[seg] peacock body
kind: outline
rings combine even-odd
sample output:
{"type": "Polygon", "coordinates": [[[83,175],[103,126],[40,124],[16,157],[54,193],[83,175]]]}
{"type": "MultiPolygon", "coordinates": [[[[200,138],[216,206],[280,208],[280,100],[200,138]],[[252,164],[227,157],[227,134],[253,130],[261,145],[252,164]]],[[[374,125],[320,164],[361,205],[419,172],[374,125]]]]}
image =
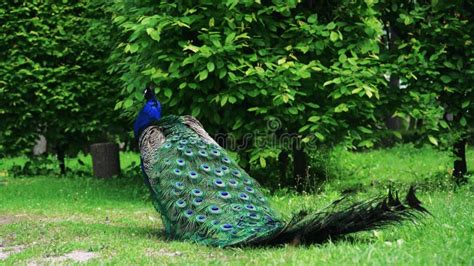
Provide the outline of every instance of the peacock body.
{"type": "Polygon", "coordinates": [[[167,237],[172,239],[187,240],[208,245],[222,247],[241,245],[271,245],[291,242],[296,243],[314,243],[337,237],[345,234],[379,227],[413,217],[415,212],[426,212],[414,194],[411,189],[407,196],[408,208],[390,194],[386,197],[381,197],[359,203],[343,205],[344,200],[334,203],[326,210],[310,214],[301,211],[289,222],[285,222],[276,211],[272,209],[259,184],[231,159],[226,151],[212,139],[195,118],[188,116],[171,116],[161,117],[161,108],[152,91],[147,90],[146,95],[148,101],[135,122],[135,133],[138,138],[145,181],[150,190],[155,208],[161,215],[167,237]]]}
{"type": "Polygon", "coordinates": [[[234,245],[242,242],[249,243],[280,231],[284,228],[285,224],[274,210],[270,207],[257,182],[238,166],[236,162],[229,157],[226,151],[214,142],[204,131],[200,131],[201,126],[198,121],[191,117],[168,116],[161,119],[154,125],[144,131],[140,140],[140,148],[142,156],[143,167],[151,188],[156,208],[161,214],[167,235],[177,239],[187,239],[206,244],[218,246],[234,245]]]}

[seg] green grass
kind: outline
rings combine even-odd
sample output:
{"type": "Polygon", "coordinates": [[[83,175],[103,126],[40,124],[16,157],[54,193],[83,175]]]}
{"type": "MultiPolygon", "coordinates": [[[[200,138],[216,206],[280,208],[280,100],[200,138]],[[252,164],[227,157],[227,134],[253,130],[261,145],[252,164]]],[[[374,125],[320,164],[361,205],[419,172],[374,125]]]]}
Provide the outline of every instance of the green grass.
{"type": "MultiPolygon", "coordinates": [[[[453,170],[453,159],[450,151],[440,151],[435,149],[430,146],[426,146],[417,149],[410,145],[402,145],[388,149],[354,153],[346,151],[341,148],[336,148],[332,155],[334,164],[329,168],[338,178],[328,183],[329,189],[342,190],[350,188],[365,188],[374,186],[385,185],[391,183],[400,184],[412,184],[416,183],[420,186],[429,185],[434,185],[443,186],[445,182],[449,181],[453,170]]],[[[468,147],[466,154],[468,169],[474,167],[474,147],[468,147]]]]}
{"type": "MultiPolygon", "coordinates": [[[[370,232],[354,234],[353,238],[309,247],[247,248],[217,249],[185,242],[169,241],[163,237],[161,220],[148,200],[139,177],[135,180],[128,178],[101,180],[85,177],[71,177],[63,178],[44,176],[19,178],[3,177],[4,183],[0,187],[0,245],[8,246],[23,245],[24,249],[1,262],[9,265],[40,262],[46,258],[58,256],[76,250],[94,251],[98,256],[86,263],[91,264],[224,264],[233,265],[252,264],[263,265],[268,264],[309,265],[327,264],[334,265],[360,264],[381,265],[391,264],[414,265],[474,265],[474,190],[471,184],[454,191],[423,191],[418,195],[435,217],[425,217],[418,225],[408,224],[370,232]]],[[[415,163],[412,156],[396,156],[398,151],[387,150],[356,154],[344,154],[340,161],[378,166],[363,168],[377,176],[381,175],[392,178],[415,163]],[[397,158],[394,165],[385,163],[397,158]]],[[[326,189],[323,194],[299,196],[277,193],[271,197],[275,207],[286,216],[301,208],[320,208],[340,196],[339,191],[326,189]]],[[[439,154],[422,151],[423,156],[428,158],[420,164],[418,175],[429,177],[446,159],[439,154]]],[[[351,176],[355,183],[371,182],[363,170],[351,176]]],[[[405,147],[399,153],[417,155],[417,150],[405,147]]],[[[362,198],[381,190],[377,187],[371,191],[356,196],[362,198]]],[[[411,182],[413,177],[407,174],[403,182],[411,182]]]]}

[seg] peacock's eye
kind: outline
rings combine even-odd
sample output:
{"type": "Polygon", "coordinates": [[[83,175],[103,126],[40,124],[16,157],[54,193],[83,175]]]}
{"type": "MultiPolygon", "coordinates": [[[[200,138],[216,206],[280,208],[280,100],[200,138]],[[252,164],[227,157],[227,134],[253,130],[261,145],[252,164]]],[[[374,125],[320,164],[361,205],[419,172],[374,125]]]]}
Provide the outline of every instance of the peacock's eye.
{"type": "Polygon", "coordinates": [[[236,187],[238,183],[235,179],[231,179],[228,181],[231,186],[236,187]]]}
{"type": "Polygon", "coordinates": [[[239,194],[239,198],[240,198],[244,200],[248,200],[249,198],[249,196],[245,193],[241,193],[239,194]]]}
{"type": "Polygon", "coordinates": [[[192,216],[194,213],[194,211],[190,210],[186,210],[184,213],[185,216],[188,217],[192,216]]]}
{"type": "Polygon", "coordinates": [[[232,172],[232,176],[233,175],[237,177],[240,177],[241,175],[240,171],[236,170],[233,170],[232,172]]]}
{"type": "Polygon", "coordinates": [[[186,202],[182,199],[180,199],[176,201],[176,205],[180,208],[184,208],[186,206],[186,202]]]}
{"type": "Polygon", "coordinates": [[[201,169],[207,172],[211,171],[210,170],[210,167],[206,164],[202,164],[200,167],[201,169]]]}
{"type": "Polygon", "coordinates": [[[198,178],[198,174],[194,171],[190,171],[188,174],[188,175],[190,179],[194,179],[198,178]]]}
{"type": "Polygon", "coordinates": [[[233,204],[231,208],[235,211],[241,211],[242,210],[242,206],[238,204],[233,204]]]}
{"type": "Polygon", "coordinates": [[[253,219],[259,219],[260,217],[258,214],[254,213],[249,213],[248,216],[253,219]]]}
{"type": "Polygon", "coordinates": [[[219,187],[225,187],[225,183],[220,179],[218,178],[214,180],[214,184],[219,187]]]}
{"type": "Polygon", "coordinates": [[[209,212],[210,212],[214,214],[220,213],[221,211],[221,210],[218,206],[214,205],[212,205],[208,207],[209,212]]]}
{"type": "Polygon", "coordinates": [[[197,189],[193,189],[192,192],[193,195],[197,196],[201,196],[203,193],[201,190],[197,189]]]}
{"type": "Polygon", "coordinates": [[[206,216],[202,215],[198,215],[197,217],[196,215],[196,220],[199,222],[204,222],[206,220],[206,216]]]}
{"type": "Polygon", "coordinates": [[[230,193],[226,192],[228,191],[221,191],[219,192],[218,193],[218,194],[221,198],[226,199],[232,198],[231,197],[230,193]]]}
{"type": "Polygon", "coordinates": [[[195,198],[193,201],[193,204],[197,206],[198,205],[200,205],[203,201],[203,199],[198,197],[199,198],[195,198]]]}
{"type": "Polygon", "coordinates": [[[182,182],[176,182],[175,184],[175,188],[179,190],[182,190],[184,187],[184,183],[182,182]]]}
{"type": "Polygon", "coordinates": [[[273,218],[271,216],[267,215],[266,216],[265,214],[264,219],[270,222],[274,221],[273,220],[273,218]]]}
{"type": "Polygon", "coordinates": [[[244,207],[248,210],[252,210],[252,211],[256,209],[254,205],[249,204],[244,207]]]}
{"type": "Polygon", "coordinates": [[[231,230],[233,227],[231,224],[224,224],[221,226],[222,230],[227,231],[231,230]]]}

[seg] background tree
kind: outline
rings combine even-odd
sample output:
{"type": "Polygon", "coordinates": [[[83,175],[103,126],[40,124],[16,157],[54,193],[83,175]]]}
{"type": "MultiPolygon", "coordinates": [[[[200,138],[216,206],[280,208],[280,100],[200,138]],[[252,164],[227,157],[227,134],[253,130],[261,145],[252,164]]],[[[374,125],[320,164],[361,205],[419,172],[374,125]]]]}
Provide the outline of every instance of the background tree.
{"type": "Polygon", "coordinates": [[[240,141],[246,133],[268,133],[267,121],[282,121],[276,132],[278,136],[289,134],[294,137],[289,145],[254,145],[240,154],[247,155],[251,162],[266,167],[268,159],[285,158],[285,154],[292,153],[294,174],[289,184],[302,191],[301,180],[307,179],[308,168],[305,144],[311,142],[317,146],[347,141],[351,145],[370,148],[373,144],[371,127],[378,123],[374,113],[379,95],[378,86],[386,82],[378,69],[377,54],[379,50],[378,42],[382,31],[382,24],[378,21],[371,1],[340,1],[333,3],[314,1],[217,1],[204,0],[200,1],[118,1],[114,6],[114,21],[122,30],[124,40],[114,56],[117,61],[113,70],[121,73],[125,84],[123,92],[125,98],[116,106],[134,115],[142,99],[143,88],[151,82],[157,85],[159,97],[167,114],[193,114],[203,121],[210,132],[231,133],[233,137],[240,141]]]}
{"type": "Polygon", "coordinates": [[[44,135],[59,159],[61,172],[65,174],[66,168],[63,160],[67,151],[73,152],[91,142],[111,138],[115,132],[123,131],[124,124],[113,109],[118,88],[117,83],[113,77],[106,73],[107,66],[106,62],[113,43],[112,26],[103,4],[96,1],[66,1],[58,2],[32,0],[34,1],[3,1],[0,5],[0,39],[0,117],[2,128],[0,135],[0,141],[3,153],[11,155],[22,153],[30,153],[33,144],[40,134],[44,135]]]}
{"type": "Polygon", "coordinates": [[[453,174],[458,183],[465,181],[464,176],[467,172],[465,153],[465,147],[468,138],[472,133],[474,102],[474,92],[472,84],[474,83],[474,62],[472,36],[474,36],[474,4],[468,1],[400,1],[396,3],[382,1],[379,7],[387,32],[392,36],[391,43],[387,43],[388,50],[381,56],[392,75],[398,76],[407,87],[403,89],[396,88],[388,93],[389,105],[395,108],[396,115],[405,118],[410,117],[424,121],[418,131],[422,135],[435,145],[447,146],[451,145],[455,158],[453,174]]]}

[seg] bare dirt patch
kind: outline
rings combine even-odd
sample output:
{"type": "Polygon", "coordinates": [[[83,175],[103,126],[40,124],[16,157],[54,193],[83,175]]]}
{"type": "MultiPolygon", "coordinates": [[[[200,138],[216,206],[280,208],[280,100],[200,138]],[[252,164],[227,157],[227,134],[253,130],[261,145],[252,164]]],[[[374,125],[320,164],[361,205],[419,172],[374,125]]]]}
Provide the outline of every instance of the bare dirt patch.
{"type": "Polygon", "coordinates": [[[147,255],[153,257],[158,257],[162,256],[169,257],[182,256],[183,254],[182,252],[178,251],[170,251],[165,249],[161,249],[157,251],[157,250],[148,249],[147,251],[147,255]]]}
{"type": "Polygon", "coordinates": [[[0,261],[3,260],[7,259],[10,256],[17,253],[21,252],[24,248],[24,246],[18,245],[20,246],[15,246],[5,247],[0,244],[0,261]]]}
{"type": "Polygon", "coordinates": [[[30,261],[27,266],[47,265],[51,265],[60,264],[63,262],[67,261],[71,261],[81,263],[86,262],[92,259],[97,257],[97,253],[80,250],[76,250],[62,256],[44,258],[36,261],[30,261]]]}
{"type": "Polygon", "coordinates": [[[18,217],[14,216],[6,215],[0,215],[0,225],[3,225],[13,223],[19,220],[18,217]]]}

